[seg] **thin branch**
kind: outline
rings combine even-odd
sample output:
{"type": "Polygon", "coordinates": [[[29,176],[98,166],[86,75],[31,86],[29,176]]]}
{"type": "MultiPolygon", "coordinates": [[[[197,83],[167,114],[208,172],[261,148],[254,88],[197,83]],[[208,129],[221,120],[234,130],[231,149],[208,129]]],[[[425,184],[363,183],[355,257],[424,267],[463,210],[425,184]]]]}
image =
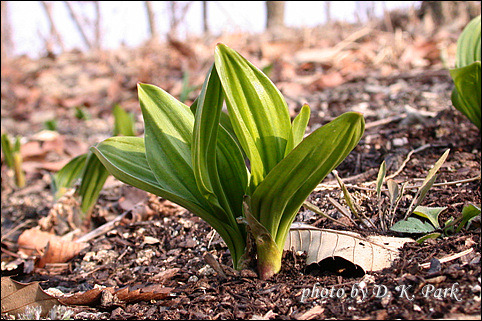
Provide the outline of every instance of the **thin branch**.
{"type": "MultiPolygon", "coordinates": [[[[50,26],[50,34],[56,39],[57,43],[61,48],[62,51],[66,50],[65,49],[63,42],[59,33],[56,27],[53,19],[52,12],[51,3],[44,1],[40,1],[44,9],[48,19],[50,26]]],[[[46,49],[51,50],[48,45],[46,49]]]]}
{"type": "MultiPolygon", "coordinates": [[[[305,200],[303,203],[303,207],[304,206],[308,209],[316,213],[317,214],[322,215],[322,216],[331,220],[336,223],[338,223],[346,227],[350,227],[348,225],[335,219],[324,213],[318,207],[311,203],[305,200]]],[[[357,226],[356,222],[354,222],[349,216],[348,219],[355,225],[353,226],[357,226]]]]}
{"type": "Polygon", "coordinates": [[[80,19],[74,10],[72,6],[70,1],[63,1],[66,5],[71,17],[75,24],[83,40],[88,48],[88,49],[92,49],[94,47],[93,46],[86,34],[83,26],[80,20],[80,19]]]}
{"type": "MultiPolygon", "coordinates": [[[[473,250],[473,248],[471,248],[455,254],[448,256],[444,257],[440,259],[439,260],[440,263],[444,263],[457,259],[466,255],[472,252],[473,250]]],[[[421,264],[420,267],[423,268],[429,268],[431,264],[429,263],[431,262],[426,262],[428,263],[421,264]]]]}

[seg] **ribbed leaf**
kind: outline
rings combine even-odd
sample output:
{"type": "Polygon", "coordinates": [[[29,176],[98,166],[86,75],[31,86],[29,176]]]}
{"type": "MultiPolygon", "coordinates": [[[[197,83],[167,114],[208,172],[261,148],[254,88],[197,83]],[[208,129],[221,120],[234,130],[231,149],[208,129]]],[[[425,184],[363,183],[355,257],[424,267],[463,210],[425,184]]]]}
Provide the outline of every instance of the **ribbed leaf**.
{"type": "Polygon", "coordinates": [[[451,99],[455,108],[461,112],[475,125],[481,130],[481,62],[477,61],[467,66],[450,70],[450,74],[453,79],[455,86],[452,93],[451,99]]]}
{"type": "Polygon", "coordinates": [[[289,154],[289,152],[301,142],[305,133],[310,117],[310,107],[306,104],[302,106],[302,107],[299,113],[293,121],[291,135],[286,148],[285,155],[289,154]]]}
{"type": "MultiPolygon", "coordinates": [[[[200,217],[217,230],[232,252],[236,253],[238,240],[236,240],[237,231],[217,218],[208,203],[202,197],[192,201],[189,198],[190,194],[182,194],[183,190],[164,189],[163,185],[165,186],[169,183],[166,181],[159,182],[147,162],[144,140],[138,137],[112,137],[91,148],[92,152],[94,152],[108,171],[122,182],[162,197],[180,205],[200,217]]],[[[233,260],[235,268],[238,261],[233,260]]],[[[161,172],[159,177],[164,177],[161,172]]]]}
{"type": "Polygon", "coordinates": [[[231,249],[233,258],[236,262],[244,252],[246,236],[244,226],[238,225],[235,217],[242,216],[242,202],[247,183],[247,172],[242,155],[236,143],[220,124],[220,117],[223,104],[223,92],[216,69],[212,67],[203,85],[196,107],[192,149],[192,159],[195,177],[198,188],[211,205],[218,218],[222,218],[226,225],[230,225],[233,231],[232,236],[235,248],[231,249]]]}
{"type": "Polygon", "coordinates": [[[220,114],[223,103],[223,95],[218,76],[212,67],[204,83],[199,97],[197,103],[194,126],[192,149],[191,151],[194,174],[198,188],[205,198],[212,203],[220,204],[217,201],[218,198],[214,191],[219,192],[219,178],[217,173],[216,158],[216,151],[220,114]]]}
{"type": "Polygon", "coordinates": [[[233,227],[237,228],[236,217],[242,215],[242,202],[247,183],[247,172],[242,155],[234,140],[219,123],[223,101],[223,94],[221,84],[215,68],[213,67],[205,81],[197,103],[194,128],[192,154],[194,172],[198,186],[202,194],[215,206],[221,206],[224,210],[228,220],[233,227]]]}
{"type": "Polygon", "coordinates": [[[65,193],[66,189],[72,187],[76,180],[80,177],[83,172],[85,166],[88,153],[85,153],[75,157],[71,160],[63,167],[56,173],[52,175],[52,180],[53,192],[55,196],[55,199],[58,199],[65,193]]]}
{"type": "Polygon", "coordinates": [[[364,130],[364,119],[360,113],[349,112],[340,116],[331,122],[318,129],[308,136],[279,163],[268,175],[255,191],[251,200],[252,212],[260,217],[260,221],[272,235],[279,247],[283,248],[285,239],[292,222],[303,202],[322,179],[343,161],[360,140],[364,130]]]}
{"type": "Polygon", "coordinates": [[[87,213],[91,211],[104,185],[109,173],[103,165],[95,155],[91,152],[89,152],[86,157],[84,169],[83,170],[81,183],[77,191],[77,192],[81,197],[81,209],[83,213],[87,213]]]}
{"type": "Polygon", "coordinates": [[[236,52],[223,44],[218,44],[215,51],[215,66],[220,78],[225,95],[226,103],[234,131],[243,149],[250,161],[252,178],[250,183],[253,190],[284,156],[291,131],[291,125],[287,105],[281,94],[274,84],[257,68],[236,52]]]}
{"type": "Polygon", "coordinates": [[[197,212],[205,212],[209,211],[209,207],[206,202],[198,202],[198,199],[193,202],[187,200],[188,194],[184,195],[180,192],[174,192],[164,189],[157,179],[147,163],[144,139],[140,137],[129,137],[112,137],[105,140],[96,146],[90,148],[93,151],[103,164],[113,176],[125,183],[159,196],[164,197],[188,209],[197,214],[197,212]]]}
{"type": "Polygon", "coordinates": [[[457,42],[456,68],[466,67],[476,61],[481,61],[481,16],[479,15],[470,21],[464,29],[459,38],[457,42]]]}
{"type": "Polygon", "coordinates": [[[194,202],[202,196],[197,186],[193,170],[191,156],[191,149],[194,121],[194,117],[189,108],[161,89],[153,85],[138,84],[139,98],[145,124],[145,135],[146,155],[148,164],[162,188],[174,193],[183,195],[187,200],[194,202]]]}

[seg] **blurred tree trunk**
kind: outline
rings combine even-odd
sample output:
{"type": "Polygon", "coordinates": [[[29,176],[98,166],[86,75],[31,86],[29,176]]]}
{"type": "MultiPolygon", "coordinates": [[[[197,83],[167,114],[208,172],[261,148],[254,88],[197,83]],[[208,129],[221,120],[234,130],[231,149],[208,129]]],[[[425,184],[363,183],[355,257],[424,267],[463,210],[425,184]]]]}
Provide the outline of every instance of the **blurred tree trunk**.
{"type": "Polygon", "coordinates": [[[324,1],[325,17],[325,23],[327,24],[331,23],[332,19],[331,10],[331,1],[324,1]]]}
{"type": "Polygon", "coordinates": [[[480,1],[422,1],[418,14],[419,18],[423,21],[425,32],[430,33],[437,32],[437,29],[441,26],[448,26],[459,29],[463,28],[471,19],[480,14],[481,10],[481,6],[480,1]]]}
{"type": "Polygon", "coordinates": [[[152,2],[150,1],[144,1],[144,3],[147,13],[149,26],[150,36],[150,40],[157,40],[159,35],[158,34],[158,30],[155,21],[155,15],[152,6],[152,2]]]}
{"type": "Polygon", "coordinates": [[[50,2],[42,1],[40,1],[44,9],[48,19],[50,26],[50,36],[46,41],[46,47],[48,52],[52,54],[53,50],[52,38],[56,38],[55,39],[57,43],[60,47],[62,51],[66,51],[62,40],[53,20],[51,4],[50,2]]]}
{"type": "Polygon", "coordinates": [[[1,61],[3,64],[10,55],[13,48],[13,44],[11,36],[11,27],[8,14],[8,1],[1,1],[1,61]]]}
{"type": "Polygon", "coordinates": [[[203,27],[203,31],[205,34],[209,33],[208,16],[208,14],[207,1],[202,1],[202,15],[203,27]]]}
{"type": "Polygon", "coordinates": [[[95,13],[94,37],[94,45],[95,49],[100,50],[101,48],[102,35],[101,26],[101,16],[100,5],[99,1],[93,1],[95,13]]]}
{"type": "Polygon", "coordinates": [[[267,30],[271,31],[284,28],[284,19],[285,5],[285,1],[266,1],[267,14],[266,27],[267,30]]]}

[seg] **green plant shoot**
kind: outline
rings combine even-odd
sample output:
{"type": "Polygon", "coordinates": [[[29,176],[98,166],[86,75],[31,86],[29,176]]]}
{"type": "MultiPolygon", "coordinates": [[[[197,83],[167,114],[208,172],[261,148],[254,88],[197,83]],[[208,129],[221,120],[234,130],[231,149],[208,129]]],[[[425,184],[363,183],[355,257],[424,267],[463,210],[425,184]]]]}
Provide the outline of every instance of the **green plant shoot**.
{"type": "Polygon", "coordinates": [[[15,143],[13,145],[9,136],[5,133],[1,135],[1,146],[5,161],[8,167],[14,170],[15,184],[21,188],[25,186],[25,174],[22,168],[23,159],[20,153],[20,147],[21,143],[20,141],[20,137],[16,137],[15,143]]]}
{"type": "Polygon", "coordinates": [[[450,70],[450,74],[454,82],[455,86],[452,92],[451,99],[455,108],[461,112],[476,126],[481,130],[481,17],[480,15],[467,24],[459,38],[457,43],[456,64],[456,68],[450,70]]]}
{"type": "Polygon", "coordinates": [[[265,74],[235,51],[223,44],[217,44],[214,62],[204,82],[199,96],[190,108],[155,85],[138,84],[139,98],[145,124],[145,138],[131,137],[112,137],[91,148],[109,172],[121,181],[165,198],[182,206],[203,219],[219,233],[229,249],[235,269],[247,268],[251,254],[255,250],[259,277],[265,280],[280,271],[284,244],[291,225],[300,207],[312,191],[327,174],[340,164],[358,143],[364,131],[364,119],[360,113],[348,112],[316,130],[303,139],[310,112],[308,106],[304,106],[298,116],[291,122],[287,105],[281,93],[265,74]],[[222,116],[223,103],[227,106],[228,116],[222,116]],[[232,128],[222,124],[227,117],[232,128]],[[256,248],[248,248],[248,244],[254,244],[256,248]],[[247,167],[245,157],[250,161],[247,167]]]}

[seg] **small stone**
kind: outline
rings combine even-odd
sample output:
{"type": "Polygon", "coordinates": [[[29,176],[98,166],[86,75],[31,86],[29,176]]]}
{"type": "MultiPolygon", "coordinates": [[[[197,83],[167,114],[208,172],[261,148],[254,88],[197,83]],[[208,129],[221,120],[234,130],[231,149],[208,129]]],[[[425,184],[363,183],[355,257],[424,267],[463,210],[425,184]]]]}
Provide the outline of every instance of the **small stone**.
{"type": "Polygon", "coordinates": [[[189,277],[188,282],[197,282],[199,279],[197,276],[193,275],[189,277]]]}
{"type": "Polygon", "coordinates": [[[392,145],[395,147],[400,147],[408,144],[408,139],[405,137],[401,137],[403,138],[396,138],[392,140],[392,145]]]}

